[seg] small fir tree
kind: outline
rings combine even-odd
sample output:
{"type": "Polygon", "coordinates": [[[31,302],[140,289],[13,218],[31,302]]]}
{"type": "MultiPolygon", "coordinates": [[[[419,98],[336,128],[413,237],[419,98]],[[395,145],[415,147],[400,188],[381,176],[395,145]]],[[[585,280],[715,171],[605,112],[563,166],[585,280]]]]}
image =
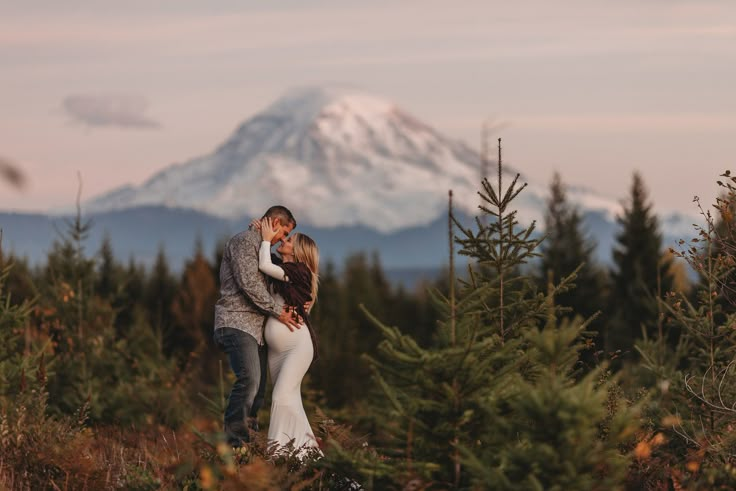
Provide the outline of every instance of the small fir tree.
{"type": "Polygon", "coordinates": [[[442,316],[433,346],[425,349],[397,328],[376,322],[384,336],[377,357],[367,358],[390,406],[377,405],[376,411],[384,410],[384,423],[394,436],[385,445],[396,459],[394,480],[404,484],[414,480],[431,487],[458,489],[478,485],[491,489],[527,489],[540,483],[551,488],[568,486],[572,489],[585,489],[591,483],[620,483],[627,459],[617,450],[630,428],[620,422],[633,419],[610,414],[606,409],[611,386],[597,382],[597,372],[576,383],[574,369],[581,344],[579,336],[586,324],[581,322],[556,328],[558,310],[553,297],[565,290],[574,277],[566,277],[546,295],[536,292],[534,279],[522,275],[523,266],[537,256],[538,239],[534,239],[534,225],[521,227],[510,204],[525,186],[517,186],[518,176],[504,189],[499,143],[498,187],[484,179],[481,210],[488,219],[476,219],[477,232],[452,221],[460,230],[460,253],[472,258],[467,281],[455,281],[453,254],[450,263],[451,282],[448,297],[434,293],[442,316]],[[549,457],[563,443],[570,446],[548,462],[549,457]],[[605,435],[598,434],[605,424],[611,431],[605,435]],[[538,329],[540,319],[548,322],[544,330],[538,329]],[[579,449],[574,447],[587,439],[593,439],[579,449]]]}
{"type": "Polygon", "coordinates": [[[612,287],[609,303],[610,318],[606,335],[606,347],[610,352],[631,353],[635,340],[640,339],[643,333],[650,338],[657,335],[661,329],[659,299],[672,289],[672,278],[670,272],[670,263],[664,256],[662,250],[662,239],[657,218],[648,199],[643,180],[639,174],[634,173],[630,197],[622,215],[618,219],[621,229],[617,237],[617,245],[613,253],[614,268],[611,273],[612,287]]]}
{"type": "MultiPolygon", "coordinates": [[[[605,276],[603,272],[596,264],[594,259],[595,243],[586,237],[582,229],[582,220],[578,210],[568,202],[566,190],[559,174],[555,173],[550,186],[550,194],[544,219],[545,223],[545,239],[541,246],[541,258],[537,281],[540,289],[545,291],[548,284],[557,284],[565,278],[576,272],[575,286],[555,297],[556,303],[574,315],[579,315],[586,319],[604,310],[605,276]]],[[[596,319],[590,324],[595,333],[594,342],[587,350],[589,361],[594,361],[594,354],[602,348],[603,341],[601,320],[596,319]]]]}
{"type": "Polygon", "coordinates": [[[115,258],[111,240],[109,234],[105,234],[102,241],[98,254],[99,260],[97,267],[96,279],[94,293],[99,296],[105,299],[114,301],[119,295],[122,282],[122,268],[118,263],[115,258]]]}
{"type": "Polygon", "coordinates": [[[3,255],[2,244],[2,231],[0,228],[0,411],[5,412],[13,401],[12,396],[25,389],[28,383],[26,379],[34,374],[34,369],[40,360],[41,352],[32,357],[27,351],[24,336],[30,318],[33,305],[32,301],[26,300],[19,303],[13,302],[13,292],[9,289],[8,280],[14,265],[10,260],[3,255]]]}
{"type": "Polygon", "coordinates": [[[145,267],[135,261],[134,257],[130,256],[122,277],[119,301],[120,308],[117,314],[116,321],[116,325],[120,327],[119,331],[121,335],[126,336],[125,330],[136,322],[140,315],[140,310],[145,308],[145,299],[146,273],[145,267]]]}
{"type": "Polygon", "coordinates": [[[672,327],[680,333],[679,343],[673,348],[660,336],[637,343],[643,362],[654,378],[650,383],[655,396],[652,403],[652,431],[660,431],[667,436],[667,442],[657,450],[657,457],[667,462],[669,466],[655,476],[659,481],[689,489],[733,489],[736,485],[736,435],[733,430],[736,426],[736,340],[736,310],[728,278],[736,278],[736,250],[732,246],[736,231],[731,213],[736,202],[736,178],[727,171],[718,183],[725,193],[714,204],[715,215],[699,206],[705,225],[695,227],[697,236],[688,243],[680,241],[681,249],[674,254],[684,260],[702,278],[695,288],[694,299],[684,293],[671,293],[662,304],[672,327]]]}
{"type": "Polygon", "coordinates": [[[161,335],[165,351],[169,356],[176,351],[175,340],[176,336],[172,310],[173,305],[178,289],[177,281],[170,271],[166,254],[162,244],[159,248],[153,267],[144,287],[144,302],[150,325],[161,335]]]}
{"type": "Polygon", "coordinates": [[[594,255],[596,244],[585,236],[581,217],[577,208],[569,203],[564,185],[559,174],[555,173],[550,188],[550,196],[547,202],[547,210],[545,214],[545,239],[540,248],[541,252],[540,271],[538,282],[541,290],[545,290],[550,280],[555,284],[576,271],[575,287],[558,295],[555,302],[571,311],[586,318],[590,317],[603,309],[604,305],[603,293],[605,286],[605,277],[595,262],[594,255]]]}

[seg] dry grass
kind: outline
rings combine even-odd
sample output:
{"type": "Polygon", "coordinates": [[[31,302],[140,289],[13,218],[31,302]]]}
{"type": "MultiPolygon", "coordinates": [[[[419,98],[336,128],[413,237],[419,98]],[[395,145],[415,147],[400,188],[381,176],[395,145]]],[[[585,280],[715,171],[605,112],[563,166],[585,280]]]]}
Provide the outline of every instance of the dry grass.
{"type": "MultiPolygon", "coordinates": [[[[17,426],[12,429],[7,424],[0,462],[0,489],[23,491],[33,489],[78,490],[127,489],[145,490],[172,489],[270,490],[275,489],[334,489],[335,473],[315,465],[322,460],[315,454],[299,458],[299,448],[276,454],[261,435],[257,435],[254,443],[237,452],[224,443],[220,434],[212,430],[218,426],[217,421],[201,419],[192,422],[189,426],[176,431],[165,427],[132,428],[109,427],[91,428],[75,425],[69,420],[44,418],[42,424],[27,425],[23,431],[17,426]]],[[[358,439],[350,440],[349,431],[331,422],[322,422],[319,432],[327,440],[339,437],[342,447],[357,446],[358,439]]],[[[20,421],[26,425],[30,419],[20,417],[20,421]]]]}

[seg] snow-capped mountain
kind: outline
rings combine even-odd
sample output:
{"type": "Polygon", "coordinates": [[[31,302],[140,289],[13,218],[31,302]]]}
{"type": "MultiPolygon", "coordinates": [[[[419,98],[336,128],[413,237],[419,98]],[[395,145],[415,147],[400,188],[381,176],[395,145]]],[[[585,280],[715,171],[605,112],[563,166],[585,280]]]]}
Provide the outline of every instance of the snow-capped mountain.
{"type": "MultiPolygon", "coordinates": [[[[210,154],[163,169],[139,186],[127,185],[95,198],[83,206],[84,214],[92,217],[94,225],[86,245],[87,251],[97,251],[104,235],[111,239],[118,257],[151,264],[163,245],[175,268],[190,258],[195,242],[212,251],[216,242],[244,229],[252,217],[259,216],[268,206],[281,202],[294,210],[300,231],[309,234],[320,244],[321,257],[340,266],[347,257],[359,252],[380,252],[381,263],[390,271],[436,271],[447,260],[447,191],[452,188],[458,218],[468,226],[478,211],[481,168],[479,154],[467,145],[447,137],[384,99],[355,90],[328,88],[307,88],[293,91],[247,121],[210,154]]],[[[67,218],[57,211],[49,215],[0,213],[5,246],[35,263],[45,260],[47,250],[67,218]]],[[[568,188],[568,199],[579,206],[587,234],[597,242],[596,260],[609,265],[618,227],[615,218],[621,211],[621,203],[587,189],[573,186],[568,188]]],[[[529,185],[513,203],[523,224],[543,218],[549,185],[521,177],[529,185]]],[[[659,217],[666,247],[674,246],[678,239],[690,239],[697,217],[674,214],[659,217]]],[[[503,181],[508,184],[517,171],[508,165],[503,181]]],[[[489,170],[495,183],[495,161],[489,170]]],[[[73,215],[75,209],[60,212],[73,215]]]]}
{"type": "MultiPolygon", "coordinates": [[[[85,207],[86,212],[97,213],[147,206],[190,209],[228,219],[259,216],[270,204],[283,204],[294,210],[299,224],[322,228],[360,226],[385,233],[428,224],[446,212],[447,190],[453,189],[455,207],[471,216],[478,214],[481,173],[481,155],[465,143],[447,137],[389,101],[359,90],[333,87],[309,87],[292,90],[264,110],[246,121],[212,153],[163,169],[139,186],[126,185],[89,201],[85,207]]],[[[583,214],[590,214],[612,226],[621,210],[621,203],[582,187],[569,187],[568,199],[579,206],[583,214]]],[[[514,203],[522,223],[542,219],[549,185],[521,177],[529,186],[514,203]]],[[[691,218],[673,215],[662,218],[670,235],[688,235],[691,229],[691,218]]],[[[507,166],[505,179],[508,183],[516,171],[507,166]]]]}
{"type": "MultiPolygon", "coordinates": [[[[273,203],[282,203],[296,211],[298,222],[318,227],[363,226],[384,232],[430,223],[446,210],[447,190],[453,189],[455,206],[470,214],[475,214],[479,203],[480,155],[463,142],[451,139],[384,99],[354,89],[315,87],[294,90],[245,122],[222,144],[210,154],[165,168],[138,187],[124,186],[91,200],[85,208],[92,213],[153,205],[193,209],[225,218],[257,216],[273,203]]],[[[544,208],[545,186],[530,185],[529,191],[522,193],[517,201],[521,216],[527,219],[539,219],[544,208]]],[[[618,211],[619,203],[599,198],[593,192],[571,192],[572,200],[583,202],[586,209],[602,210],[611,217],[618,211]]]]}
{"type": "Polygon", "coordinates": [[[293,91],[244,123],[212,153],[162,170],[138,187],[125,186],[92,200],[85,208],[95,212],[149,205],[189,208],[228,218],[260,215],[270,204],[281,203],[294,209],[300,222],[323,227],[362,225],[381,231],[390,231],[428,222],[437,217],[445,205],[447,189],[455,189],[459,205],[469,210],[477,206],[476,192],[479,182],[478,155],[465,145],[447,138],[389,102],[359,91],[333,88],[308,88],[293,91]]]}

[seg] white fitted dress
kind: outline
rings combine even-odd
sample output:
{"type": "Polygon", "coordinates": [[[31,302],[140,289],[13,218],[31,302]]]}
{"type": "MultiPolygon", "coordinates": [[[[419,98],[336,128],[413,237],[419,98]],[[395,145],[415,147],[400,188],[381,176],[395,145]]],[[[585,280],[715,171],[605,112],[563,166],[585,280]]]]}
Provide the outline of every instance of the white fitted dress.
{"type": "MultiPolygon", "coordinates": [[[[277,443],[280,448],[293,440],[294,448],[305,450],[318,445],[302,404],[301,383],[313,359],[314,351],[310,332],[306,325],[292,331],[275,317],[269,316],[265,328],[265,339],[268,346],[268,363],[273,385],[271,412],[268,434],[269,441],[277,443]]],[[[280,281],[289,281],[282,268],[272,263],[270,253],[270,242],[263,241],[259,253],[259,267],[262,272],[280,281]]]]}

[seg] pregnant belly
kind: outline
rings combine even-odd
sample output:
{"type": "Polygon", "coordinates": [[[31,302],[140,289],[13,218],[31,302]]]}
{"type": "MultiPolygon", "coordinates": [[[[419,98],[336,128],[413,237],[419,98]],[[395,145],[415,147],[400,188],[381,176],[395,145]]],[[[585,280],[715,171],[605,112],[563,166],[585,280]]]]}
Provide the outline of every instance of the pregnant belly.
{"type": "Polygon", "coordinates": [[[311,348],[311,339],[307,325],[302,325],[300,329],[295,328],[293,332],[284,324],[274,317],[269,317],[265,327],[265,338],[270,350],[280,352],[289,351],[307,342],[311,348]]]}

